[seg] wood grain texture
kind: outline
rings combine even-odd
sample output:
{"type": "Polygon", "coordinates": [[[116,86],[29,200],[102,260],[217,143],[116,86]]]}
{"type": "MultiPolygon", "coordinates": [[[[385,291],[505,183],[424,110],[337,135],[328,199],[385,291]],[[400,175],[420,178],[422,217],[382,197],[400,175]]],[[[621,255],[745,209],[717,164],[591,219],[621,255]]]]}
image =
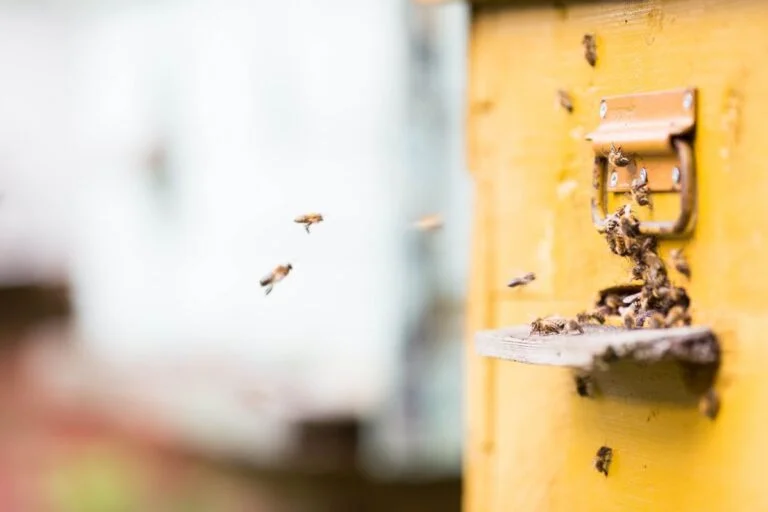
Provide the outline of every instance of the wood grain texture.
{"type": "Polygon", "coordinates": [[[710,329],[701,326],[666,329],[638,329],[632,330],[608,326],[583,326],[584,334],[579,333],[543,336],[530,334],[530,324],[494,330],[480,331],[475,334],[476,349],[480,355],[530,364],[557,366],[591,371],[608,359],[630,359],[638,363],[651,364],[666,361],[673,361],[698,365],[718,364],[720,357],[720,348],[710,329]]]}
{"type": "MultiPolygon", "coordinates": [[[[768,510],[768,495],[762,474],[768,446],[768,372],[764,371],[768,356],[768,275],[762,268],[768,249],[768,174],[765,170],[764,123],[768,116],[768,68],[759,65],[768,49],[768,3],[759,1],[653,0],[625,2],[563,2],[558,7],[540,2],[474,9],[469,50],[468,161],[478,187],[476,233],[473,264],[472,304],[475,330],[525,323],[548,314],[572,315],[588,306],[599,288],[626,281],[629,265],[612,255],[591,224],[589,208],[592,153],[583,136],[597,125],[599,100],[603,96],[693,86],[700,92],[696,148],[699,211],[696,229],[691,239],[661,243],[662,254],[683,245],[694,272],[690,282],[673,275],[690,292],[694,323],[713,327],[723,348],[723,362],[717,384],[723,407],[714,423],[677,402],[651,402],[613,395],[586,401],[573,394],[571,371],[503,361],[487,367],[469,350],[465,504],[467,512],[665,510],[685,511],[768,510]],[[608,479],[590,467],[596,450],[603,444],[615,450],[608,479]],[[598,58],[594,69],[586,63],[580,41],[585,32],[596,33],[598,58]],[[525,271],[537,272],[537,280],[524,288],[506,289],[506,280],[525,271]],[[571,115],[556,103],[556,90],[568,90],[575,108],[571,115]]],[[[675,205],[657,200],[658,215],[668,214],[675,205]]]]}

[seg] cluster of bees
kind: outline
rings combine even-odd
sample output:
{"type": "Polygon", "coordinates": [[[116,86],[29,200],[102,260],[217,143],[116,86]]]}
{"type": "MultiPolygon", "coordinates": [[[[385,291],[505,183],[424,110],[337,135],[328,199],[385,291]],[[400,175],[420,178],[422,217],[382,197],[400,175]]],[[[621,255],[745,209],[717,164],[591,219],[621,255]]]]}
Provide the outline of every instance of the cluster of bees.
{"type": "MultiPolygon", "coordinates": [[[[609,294],[599,299],[592,310],[579,313],[575,319],[556,317],[537,318],[531,324],[531,335],[582,333],[585,324],[604,325],[609,317],[618,317],[627,329],[644,328],[658,329],[691,325],[691,317],[689,312],[690,300],[685,288],[673,285],[669,277],[667,266],[658,253],[657,241],[654,236],[640,234],[638,218],[633,214],[630,205],[624,205],[605,219],[605,238],[612,253],[630,260],[632,264],[631,275],[632,280],[642,282],[639,292],[629,295],[609,294]]],[[[691,274],[690,266],[681,250],[671,250],[669,262],[674,269],[688,279],[691,274]]],[[[511,281],[507,286],[516,287],[530,283],[536,277],[532,272],[511,281]]]]}
{"type": "MultiPolygon", "coordinates": [[[[293,267],[291,263],[286,263],[275,267],[272,271],[261,279],[260,282],[261,287],[265,289],[265,295],[268,295],[272,290],[275,285],[287,277],[293,267]]],[[[293,222],[304,225],[306,231],[309,235],[311,226],[324,220],[323,215],[319,213],[311,213],[297,216],[293,222]]]]}
{"type": "MultiPolygon", "coordinates": [[[[633,280],[640,280],[643,284],[640,292],[623,298],[622,303],[615,311],[621,315],[625,328],[665,328],[691,325],[691,319],[688,309],[691,301],[683,287],[674,286],[670,280],[665,263],[658,254],[656,237],[640,234],[638,219],[633,214],[629,205],[624,205],[605,220],[605,236],[611,251],[615,254],[629,259],[632,263],[631,276],[633,280]]],[[[687,278],[691,275],[690,267],[681,250],[675,250],[670,252],[670,263],[676,270],[687,278]]],[[[616,305],[615,298],[611,305],[616,305]]]]}
{"type": "MultiPolygon", "coordinates": [[[[689,312],[690,300],[684,288],[673,285],[669,278],[667,266],[658,253],[657,240],[654,236],[640,234],[640,221],[634,214],[630,205],[626,204],[605,219],[605,238],[612,253],[630,260],[632,264],[631,279],[642,282],[640,291],[629,296],[611,295],[600,298],[592,310],[579,313],[575,319],[556,317],[537,318],[531,324],[530,335],[577,334],[584,332],[583,326],[588,324],[603,325],[609,317],[619,317],[626,328],[666,328],[691,325],[691,318],[689,312]]],[[[637,178],[632,181],[630,189],[631,198],[638,206],[653,208],[647,180],[637,178]]],[[[606,155],[610,169],[630,166],[634,157],[612,143],[606,155]]],[[[670,251],[670,265],[688,279],[691,274],[690,266],[680,249],[670,251]]],[[[524,286],[536,278],[532,272],[510,281],[509,287],[524,286]]],[[[564,108],[572,109],[571,100],[564,91],[559,91],[560,101],[564,108]]]]}

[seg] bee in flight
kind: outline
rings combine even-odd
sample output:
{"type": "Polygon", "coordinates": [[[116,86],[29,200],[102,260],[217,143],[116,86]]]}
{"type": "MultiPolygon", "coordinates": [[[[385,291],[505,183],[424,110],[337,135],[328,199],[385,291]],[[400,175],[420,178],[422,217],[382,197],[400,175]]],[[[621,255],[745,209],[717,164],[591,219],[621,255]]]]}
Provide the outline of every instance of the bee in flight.
{"type": "Polygon", "coordinates": [[[310,233],[310,226],[318,223],[324,221],[323,215],[319,213],[310,213],[303,215],[299,216],[294,219],[294,222],[305,225],[305,229],[307,233],[310,233]]]}
{"type": "Polygon", "coordinates": [[[434,214],[423,217],[412,224],[416,229],[427,232],[431,231],[435,231],[442,228],[444,224],[442,217],[438,214],[434,214]]]}
{"type": "Polygon", "coordinates": [[[275,284],[279,282],[285,278],[293,268],[291,264],[289,263],[285,265],[280,265],[260,280],[260,285],[265,288],[265,295],[268,295],[272,290],[275,284]]]}
{"type": "Polygon", "coordinates": [[[533,272],[529,272],[521,276],[514,278],[508,283],[508,287],[512,288],[520,286],[524,286],[530,283],[535,280],[536,276],[533,272]]]}
{"type": "Polygon", "coordinates": [[[582,44],[584,48],[584,55],[586,60],[590,66],[594,67],[596,63],[597,59],[596,43],[596,39],[594,34],[585,34],[582,39],[582,44]]]}

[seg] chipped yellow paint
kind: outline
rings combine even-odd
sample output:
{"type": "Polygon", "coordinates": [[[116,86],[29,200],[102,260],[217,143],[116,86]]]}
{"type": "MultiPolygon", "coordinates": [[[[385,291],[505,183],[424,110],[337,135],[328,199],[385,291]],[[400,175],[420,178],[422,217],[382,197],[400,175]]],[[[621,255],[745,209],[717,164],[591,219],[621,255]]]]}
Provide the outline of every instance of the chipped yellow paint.
{"type": "MultiPolygon", "coordinates": [[[[471,344],[467,346],[467,430],[464,509],[468,512],[552,511],[687,511],[768,510],[768,488],[764,483],[764,454],[768,452],[768,339],[768,274],[763,269],[768,252],[768,179],[764,126],[768,117],[768,68],[761,65],[768,47],[768,1],[658,0],[635,2],[520,2],[474,9],[469,50],[468,157],[477,188],[469,331],[531,321],[534,316],[553,313],[572,314],[590,304],[598,288],[625,282],[629,265],[612,255],[593,227],[589,210],[592,154],[583,136],[596,127],[601,96],[693,86],[699,89],[697,148],[699,210],[693,238],[661,245],[664,254],[672,247],[684,247],[694,272],[688,287],[695,323],[712,325],[724,346],[724,364],[716,386],[722,398],[722,411],[714,423],[699,415],[694,407],[608,397],[588,401],[575,396],[568,371],[478,358],[471,344]],[[596,450],[603,443],[615,448],[610,474],[606,479],[590,467],[596,450]],[[587,31],[597,34],[598,63],[594,69],[585,63],[580,40],[587,31]],[[538,279],[525,288],[509,290],[505,286],[514,271],[536,271],[538,279]],[[551,107],[558,89],[566,89],[573,98],[574,113],[551,107]]],[[[655,215],[672,213],[676,204],[665,197],[655,215]]]]}

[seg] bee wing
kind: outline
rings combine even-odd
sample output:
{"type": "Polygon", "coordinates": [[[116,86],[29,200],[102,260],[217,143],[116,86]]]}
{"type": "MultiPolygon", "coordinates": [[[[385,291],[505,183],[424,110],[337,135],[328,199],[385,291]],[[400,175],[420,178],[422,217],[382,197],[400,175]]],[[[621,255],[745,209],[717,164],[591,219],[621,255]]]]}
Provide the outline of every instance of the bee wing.
{"type": "Polygon", "coordinates": [[[634,302],[635,300],[639,299],[643,292],[639,292],[634,294],[624,297],[623,302],[625,304],[630,304],[634,302]]]}

